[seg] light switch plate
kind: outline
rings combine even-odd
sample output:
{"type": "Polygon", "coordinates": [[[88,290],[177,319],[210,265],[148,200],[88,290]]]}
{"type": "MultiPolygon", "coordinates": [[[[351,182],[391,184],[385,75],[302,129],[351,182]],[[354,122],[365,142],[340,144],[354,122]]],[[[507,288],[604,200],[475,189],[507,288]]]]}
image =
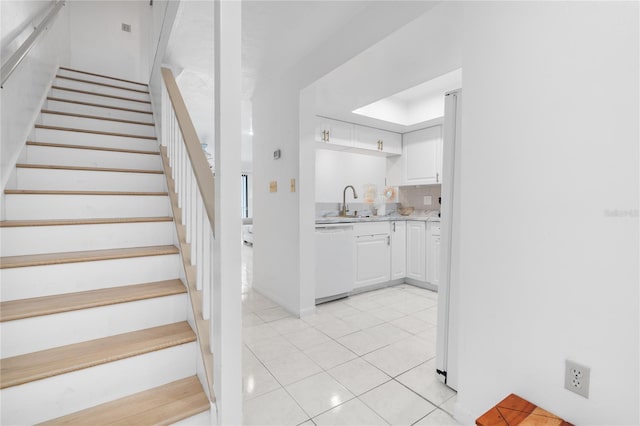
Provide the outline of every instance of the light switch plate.
{"type": "Polygon", "coordinates": [[[432,196],[424,196],[423,200],[423,204],[426,205],[431,205],[432,203],[432,196]]]}
{"type": "Polygon", "coordinates": [[[277,181],[271,181],[269,185],[269,190],[272,194],[273,193],[277,192],[277,181]]]}
{"type": "Polygon", "coordinates": [[[292,193],[296,191],[296,187],[295,178],[291,178],[290,181],[290,192],[292,192],[292,193]]]}

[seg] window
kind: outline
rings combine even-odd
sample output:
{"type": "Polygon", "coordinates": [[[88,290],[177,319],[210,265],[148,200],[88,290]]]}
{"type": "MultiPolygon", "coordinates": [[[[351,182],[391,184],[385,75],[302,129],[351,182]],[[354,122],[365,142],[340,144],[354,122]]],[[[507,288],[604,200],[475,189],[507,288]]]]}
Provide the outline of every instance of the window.
{"type": "Polygon", "coordinates": [[[248,184],[248,175],[244,174],[241,177],[241,198],[242,218],[249,218],[249,207],[248,184]]]}

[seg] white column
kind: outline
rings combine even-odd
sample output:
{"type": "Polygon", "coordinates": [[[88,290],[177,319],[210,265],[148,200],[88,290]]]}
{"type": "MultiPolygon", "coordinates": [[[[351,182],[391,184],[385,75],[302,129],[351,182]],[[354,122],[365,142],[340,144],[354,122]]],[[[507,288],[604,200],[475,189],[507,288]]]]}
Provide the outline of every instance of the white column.
{"type": "Polygon", "coordinates": [[[241,1],[216,0],[215,5],[215,144],[215,186],[216,196],[214,240],[214,288],[211,294],[212,319],[212,341],[214,348],[214,388],[216,396],[218,425],[242,425],[242,381],[241,362],[242,358],[241,315],[241,220],[240,209],[241,203],[239,185],[241,174],[241,159],[240,155],[241,133],[241,1]]]}

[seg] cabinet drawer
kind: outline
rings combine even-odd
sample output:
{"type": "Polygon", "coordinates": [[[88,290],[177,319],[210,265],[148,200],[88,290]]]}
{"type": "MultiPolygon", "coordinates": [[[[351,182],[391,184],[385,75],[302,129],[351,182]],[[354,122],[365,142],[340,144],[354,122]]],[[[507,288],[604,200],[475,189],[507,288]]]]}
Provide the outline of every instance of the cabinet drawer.
{"type": "Polygon", "coordinates": [[[385,234],[389,234],[389,222],[371,222],[367,223],[354,223],[354,236],[358,237],[359,236],[374,235],[385,234]]]}

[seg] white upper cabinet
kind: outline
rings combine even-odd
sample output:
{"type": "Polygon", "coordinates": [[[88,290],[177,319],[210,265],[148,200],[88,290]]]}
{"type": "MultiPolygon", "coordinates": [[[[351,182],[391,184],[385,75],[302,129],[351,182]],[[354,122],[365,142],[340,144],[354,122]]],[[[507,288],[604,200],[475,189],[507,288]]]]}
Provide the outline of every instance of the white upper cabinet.
{"type": "Polygon", "coordinates": [[[382,130],[364,126],[355,125],[355,140],[354,147],[357,148],[371,151],[375,151],[389,155],[402,155],[402,136],[397,133],[382,130]]]}
{"type": "Polygon", "coordinates": [[[326,144],[330,147],[335,148],[339,147],[350,148],[354,146],[354,124],[344,122],[321,117],[317,117],[316,126],[316,142],[326,144]]]}
{"type": "Polygon", "coordinates": [[[404,134],[402,138],[403,150],[403,184],[407,185],[428,184],[437,184],[442,182],[442,126],[439,125],[404,134]]]}

